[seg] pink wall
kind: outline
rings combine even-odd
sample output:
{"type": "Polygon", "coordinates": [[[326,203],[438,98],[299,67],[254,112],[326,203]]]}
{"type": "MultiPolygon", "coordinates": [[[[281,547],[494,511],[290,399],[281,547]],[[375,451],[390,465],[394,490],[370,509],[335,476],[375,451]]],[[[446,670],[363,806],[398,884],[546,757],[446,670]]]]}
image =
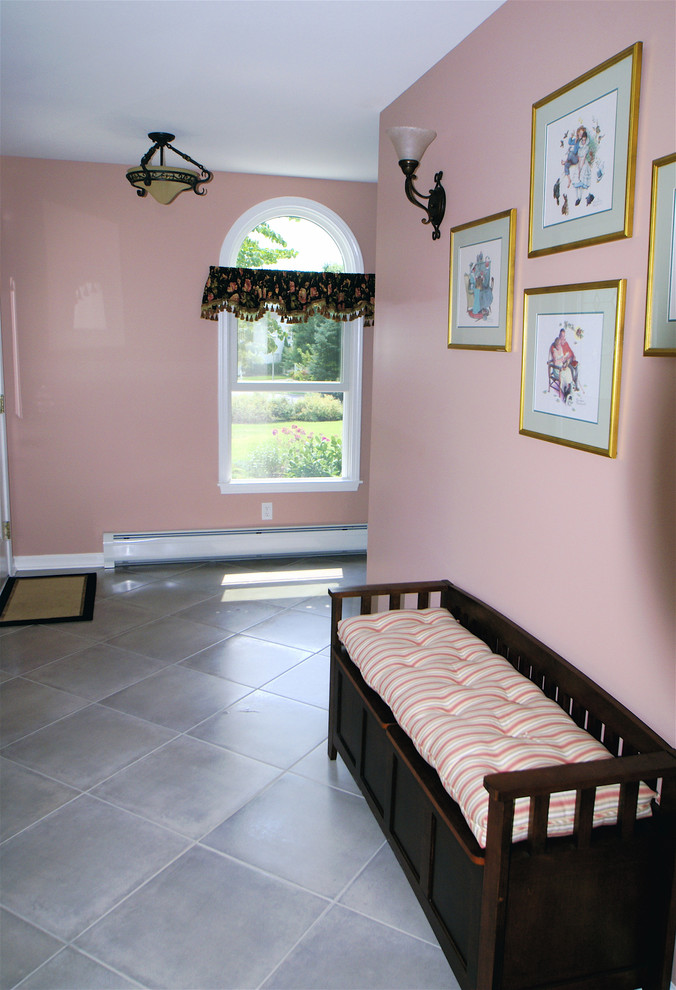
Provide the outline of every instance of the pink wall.
{"type": "Polygon", "coordinates": [[[676,740],[676,637],[674,625],[674,431],[676,407],[675,360],[642,356],[652,160],[675,150],[675,12],[673,2],[509,1],[382,113],[376,268],[378,281],[369,513],[369,580],[450,578],[525,626],[620,698],[673,744],[676,740]],[[529,260],[527,242],[532,104],[640,39],[644,45],[633,238],[529,260]],[[617,460],[518,435],[524,288],[626,277],[627,297],[617,460]],[[514,207],[517,215],[513,350],[509,353],[446,349],[450,228],[514,207]],[[420,190],[427,192],[434,172],[442,168],[449,203],[441,240],[434,243],[420,213],[404,197],[403,180],[384,128],[398,124],[432,127],[439,133],[418,170],[420,190]]]}
{"type": "MultiPolygon", "coordinates": [[[[2,315],[14,555],[101,554],[104,531],[144,531],[261,525],[260,495],[222,495],[217,486],[217,324],[199,319],[202,290],[210,264],[218,264],[221,245],[231,225],[247,210],[268,198],[296,195],[323,203],[342,217],[359,241],[367,271],[374,271],[376,185],[217,173],[203,200],[186,193],[168,207],[138,198],[126,181],[124,166],[4,158],[2,165],[3,241],[2,268],[2,315]],[[10,278],[16,286],[19,367],[23,418],[16,417],[9,295],[10,278]]],[[[274,525],[366,522],[368,485],[353,494],[274,494],[274,525]]],[[[372,330],[365,331],[363,479],[368,475],[372,330]]]]}

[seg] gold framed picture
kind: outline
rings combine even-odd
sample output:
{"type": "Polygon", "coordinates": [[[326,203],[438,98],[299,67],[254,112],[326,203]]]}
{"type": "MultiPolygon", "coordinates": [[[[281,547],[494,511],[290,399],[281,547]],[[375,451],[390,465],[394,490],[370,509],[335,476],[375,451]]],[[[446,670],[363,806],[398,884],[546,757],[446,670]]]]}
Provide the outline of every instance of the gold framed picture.
{"type": "Polygon", "coordinates": [[[676,153],[653,161],[650,230],[647,286],[644,355],[649,356],[676,355],[676,153]]]}
{"type": "Polygon", "coordinates": [[[519,433],[611,457],[616,457],[626,279],[611,281],[528,289],[524,292],[524,329],[519,433]]]}
{"type": "Polygon", "coordinates": [[[515,208],[479,220],[452,228],[450,258],[448,347],[511,351],[516,212],[515,208]]]}
{"type": "Polygon", "coordinates": [[[533,105],[532,112],[530,204],[528,255],[533,257],[630,236],[632,232],[642,50],[642,43],[638,42],[533,105]]]}

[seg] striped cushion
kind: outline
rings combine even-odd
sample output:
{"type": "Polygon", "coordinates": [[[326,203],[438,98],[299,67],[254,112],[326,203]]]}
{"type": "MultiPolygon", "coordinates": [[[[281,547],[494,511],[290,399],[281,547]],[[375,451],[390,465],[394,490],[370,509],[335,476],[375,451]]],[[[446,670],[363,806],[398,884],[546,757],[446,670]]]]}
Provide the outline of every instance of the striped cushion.
{"type": "MultiPolygon", "coordinates": [[[[418,610],[401,610],[343,619],[338,626],[339,637],[367,683],[382,697],[423,758],[438,772],[442,784],[461,809],[479,844],[485,847],[489,797],[482,781],[488,773],[613,758],[606,748],[571,719],[535,685],[463,627],[443,608],[418,610]]],[[[548,835],[569,834],[573,831],[575,792],[557,792],[550,797],[548,835]]],[[[594,817],[594,825],[615,822],[620,788],[616,785],[597,789],[594,817]]],[[[528,836],[529,798],[516,800],[513,833],[514,842],[528,836]]],[[[639,817],[649,815],[653,791],[642,785],[639,797],[639,817]]]]}

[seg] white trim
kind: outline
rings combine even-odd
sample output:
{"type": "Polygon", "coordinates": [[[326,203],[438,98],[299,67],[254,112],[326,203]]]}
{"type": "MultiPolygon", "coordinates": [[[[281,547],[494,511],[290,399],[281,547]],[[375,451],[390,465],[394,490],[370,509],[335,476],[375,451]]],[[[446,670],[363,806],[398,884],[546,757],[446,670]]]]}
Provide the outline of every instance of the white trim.
{"type": "Polygon", "coordinates": [[[242,558],[295,555],[365,553],[367,548],[367,524],[338,524],[322,526],[276,527],[225,530],[140,533],[105,533],[103,537],[103,566],[111,568],[118,563],[128,563],[212,559],[242,558]]]}
{"type": "Polygon", "coordinates": [[[104,565],[104,559],[103,554],[57,554],[55,555],[38,555],[18,556],[14,557],[15,572],[23,573],[27,571],[79,570],[88,570],[101,569],[104,565]]]}
{"type": "Polygon", "coordinates": [[[228,482],[220,482],[219,486],[222,493],[227,494],[279,493],[357,491],[363,481],[350,479],[329,478],[325,479],[308,480],[298,479],[269,479],[260,481],[244,480],[235,480],[228,482]]]}
{"type": "MultiPolygon", "coordinates": [[[[229,436],[231,419],[230,412],[231,394],[229,366],[233,359],[228,346],[228,340],[234,345],[233,330],[236,326],[236,317],[223,312],[219,315],[218,356],[219,391],[218,402],[219,456],[218,486],[222,494],[280,493],[356,491],[360,487],[361,410],[363,346],[363,319],[345,323],[343,333],[344,376],[351,388],[344,390],[343,464],[349,468],[349,477],[309,480],[297,479],[232,480],[229,436]]],[[[221,249],[219,263],[223,268],[235,265],[243,238],[256,226],[273,218],[286,215],[297,216],[315,223],[330,235],[339,249],[347,271],[364,273],[363,257],[355,236],[340,216],[319,202],[299,197],[278,197],[258,204],[244,213],[229,230],[221,249]]],[[[263,390],[273,390],[274,384],[260,383],[263,390]]]]}

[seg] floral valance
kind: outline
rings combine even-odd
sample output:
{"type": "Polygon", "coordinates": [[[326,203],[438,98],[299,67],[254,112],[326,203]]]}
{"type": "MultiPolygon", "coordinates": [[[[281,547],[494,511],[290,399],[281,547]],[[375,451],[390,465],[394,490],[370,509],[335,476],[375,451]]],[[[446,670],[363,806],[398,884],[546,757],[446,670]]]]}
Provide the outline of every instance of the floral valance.
{"type": "Polygon", "coordinates": [[[347,321],[363,318],[366,326],[372,325],[374,320],[375,275],[325,272],[282,271],[262,269],[219,267],[211,266],[204,290],[201,309],[201,318],[215,320],[220,312],[227,311],[244,320],[255,321],[261,318],[266,311],[275,310],[284,323],[303,323],[316,313],[334,320],[347,321]]]}

